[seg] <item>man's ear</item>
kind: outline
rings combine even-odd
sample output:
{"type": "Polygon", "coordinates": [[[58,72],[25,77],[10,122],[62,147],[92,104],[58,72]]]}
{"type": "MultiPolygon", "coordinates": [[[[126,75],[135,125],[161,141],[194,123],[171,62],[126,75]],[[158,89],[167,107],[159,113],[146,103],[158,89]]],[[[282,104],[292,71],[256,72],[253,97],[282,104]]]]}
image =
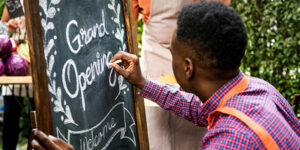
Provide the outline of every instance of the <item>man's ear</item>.
{"type": "Polygon", "coordinates": [[[194,66],[192,61],[191,58],[187,57],[186,57],[184,61],[184,65],[185,77],[187,80],[191,79],[194,73],[194,66]]]}

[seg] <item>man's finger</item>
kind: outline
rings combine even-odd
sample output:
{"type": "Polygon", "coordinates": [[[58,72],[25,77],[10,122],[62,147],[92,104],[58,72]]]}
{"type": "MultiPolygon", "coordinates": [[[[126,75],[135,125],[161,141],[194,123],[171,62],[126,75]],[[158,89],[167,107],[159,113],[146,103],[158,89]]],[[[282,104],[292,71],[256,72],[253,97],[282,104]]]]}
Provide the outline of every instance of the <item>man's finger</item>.
{"type": "Polygon", "coordinates": [[[47,135],[40,131],[35,131],[34,133],[36,138],[38,138],[39,142],[45,147],[48,149],[53,150],[60,150],[60,148],[53,142],[49,139],[47,135]]]}
{"type": "Polygon", "coordinates": [[[124,60],[132,60],[135,55],[125,52],[121,51],[120,51],[114,55],[114,57],[109,61],[112,62],[113,62],[119,59],[124,60]]]}
{"type": "Polygon", "coordinates": [[[47,150],[41,145],[40,145],[38,141],[34,139],[33,139],[31,143],[32,148],[35,150],[47,150]]]}
{"type": "Polygon", "coordinates": [[[121,59],[121,60],[125,58],[123,58],[124,56],[122,51],[120,51],[116,53],[110,61],[111,63],[117,61],[115,60],[121,59]]]}
{"type": "Polygon", "coordinates": [[[50,135],[47,137],[49,137],[51,141],[52,141],[64,150],[74,150],[74,147],[73,146],[58,138],[54,137],[50,135]]]}
{"type": "Polygon", "coordinates": [[[117,64],[112,64],[112,66],[116,72],[120,74],[125,77],[127,76],[127,72],[121,67],[117,64]]]}

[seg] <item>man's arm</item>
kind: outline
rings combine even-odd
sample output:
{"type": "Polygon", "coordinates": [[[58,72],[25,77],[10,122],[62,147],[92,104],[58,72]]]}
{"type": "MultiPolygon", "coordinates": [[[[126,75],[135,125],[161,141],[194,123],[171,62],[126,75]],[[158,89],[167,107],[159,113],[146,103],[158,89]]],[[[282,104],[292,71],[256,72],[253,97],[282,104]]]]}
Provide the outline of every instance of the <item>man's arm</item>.
{"type": "Polygon", "coordinates": [[[10,19],[9,13],[7,7],[5,6],[3,10],[2,16],[1,17],[1,21],[7,24],[9,33],[11,33],[18,28],[20,24],[20,20],[16,18],[12,19],[10,19]]]}
{"type": "Polygon", "coordinates": [[[1,17],[1,21],[4,22],[8,22],[10,19],[10,17],[6,6],[4,6],[3,12],[1,17]]]}
{"type": "Polygon", "coordinates": [[[200,112],[202,111],[202,106],[201,108],[202,103],[197,96],[180,90],[178,86],[172,87],[168,85],[159,84],[153,81],[147,80],[143,77],[140,69],[138,56],[121,51],[119,51],[111,60],[112,66],[116,72],[120,74],[129,82],[142,90],[141,95],[154,101],[158,104],[165,109],[170,110],[174,112],[178,115],[186,119],[191,121],[195,124],[201,126],[206,125],[204,119],[206,118],[200,116],[200,112]],[[123,60],[122,61],[121,65],[112,63],[119,59],[123,60]]]}
{"type": "Polygon", "coordinates": [[[204,121],[204,117],[201,117],[200,113],[202,110],[202,103],[198,97],[196,95],[182,91],[178,85],[171,85],[159,83],[155,81],[148,78],[146,81],[145,85],[140,93],[140,95],[155,102],[163,108],[167,110],[169,110],[175,113],[179,116],[183,118],[193,122],[195,125],[200,126],[206,126],[206,121],[204,121]]]}

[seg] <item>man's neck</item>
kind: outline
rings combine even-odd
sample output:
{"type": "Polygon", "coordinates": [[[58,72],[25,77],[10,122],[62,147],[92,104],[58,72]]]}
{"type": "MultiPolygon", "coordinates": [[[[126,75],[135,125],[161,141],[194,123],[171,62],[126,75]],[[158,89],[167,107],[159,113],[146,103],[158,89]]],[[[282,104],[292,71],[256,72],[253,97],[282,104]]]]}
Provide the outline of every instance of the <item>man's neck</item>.
{"type": "Polygon", "coordinates": [[[204,78],[198,78],[194,83],[194,87],[195,91],[194,92],[200,99],[204,104],[215,92],[216,92],[225,84],[229,81],[231,80],[238,75],[239,71],[240,70],[235,70],[237,71],[229,72],[222,72],[220,71],[216,72],[216,71],[209,73],[205,76],[202,77],[204,78]]]}

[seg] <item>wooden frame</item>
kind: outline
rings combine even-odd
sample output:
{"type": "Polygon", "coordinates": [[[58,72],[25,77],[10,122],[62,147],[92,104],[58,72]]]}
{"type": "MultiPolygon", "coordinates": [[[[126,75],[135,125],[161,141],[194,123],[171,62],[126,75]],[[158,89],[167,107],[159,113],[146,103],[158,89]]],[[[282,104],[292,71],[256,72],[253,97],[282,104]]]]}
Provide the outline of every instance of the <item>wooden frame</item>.
{"type": "MultiPolygon", "coordinates": [[[[142,97],[138,95],[138,89],[134,86],[135,103],[136,117],[138,130],[138,134],[140,147],[141,150],[149,150],[149,143],[147,129],[146,119],[144,101],[142,97]]],[[[123,8],[124,12],[127,35],[128,42],[129,48],[129,52],[138,55],[139,52],[137,38],[137,24],[134,20],[133,9],[133,5],[131,0],[123,0],[123,8]]]]}
{"type": "MultiPolygon", "coordinates": [[[[32,69],[32,74],[33,84],[35,89],[34,93],[37,113],[38,128],[47,134],[53,134],[51,113],[50,108],[50,102],[49,98],[48,83],[46,72],[46,65],[44,55],[44,50],[43,43],[41,22],[40,18],[39,1],[37,0],[24,0],[26,22],[26,26],[28,35],[28,42],[30,50],[31,63],[32,69]]],[[[149,148],[147,129],[146,123],[144,103],[141,97],[137,93],[137,88],[134,88],[136,117],[139,142],[140,150],[148,150],[149,148]]],[[[128,43],[129,47],[129,52],[138,55],[137,33],[136,24],[134,20],[132,8],[132,0],[122,0],[127,34],[128,43]]]]}
{"type": "Polygon", "coordinates": [[[48,88],[48,82],[46,72],[46,65],[44,55],[44,50],[42,36],[42,30],[40,17],[39,2],[38,0],[24,0],[25,15],[26,21],[26,26],[28,42],[29,47],[30,51],[31,64],[32,68],[32,77],[34,89],[34,93],[36,109],[37,113],[37,127],[41,130],[47,134],[52,134],[52,123],[50,107],[49,93],[48,88]],[[47,114],[49,115],[42,115],[47,114]]]}

